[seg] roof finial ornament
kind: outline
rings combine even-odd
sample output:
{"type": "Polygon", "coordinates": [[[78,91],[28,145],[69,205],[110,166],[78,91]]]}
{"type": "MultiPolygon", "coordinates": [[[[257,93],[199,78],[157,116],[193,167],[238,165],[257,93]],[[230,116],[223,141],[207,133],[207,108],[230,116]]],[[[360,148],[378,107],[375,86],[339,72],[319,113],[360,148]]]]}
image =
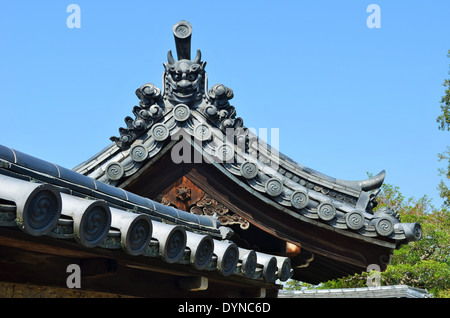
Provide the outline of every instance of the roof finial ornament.
{"type": "Polygon", "coordinates": [[[191,41],[192,27],[190,23],[184,20],[183,20],[173,25],[173,30],[178,58],[178,60],[186,59],[187,60],[191,60],[191,41]]]}
{"type": "Polygon", "coordinates": [[[201,53],[198,49],[195,59],[191,61],[191,40],[192,28],[189,22],[183,20],[173,25],[173,31],[178,58],[177,62],[173,57],[172,53],[169,49],[168,56],[168,62],[163,64],[165,68],[164,79],[164,98],[174,105],[182,103],[194,108],[197,102],[201,101],[205,93],[205,79],[206,75],[204,70],[206,63],[201,61],[201,53]]]}
{"type": "Polygon", "coordinates": [[[163,80],[163,90],[150,83],[145,84],[136,90],[136,95],[140,99],[139,106],[133,107],[133,114],[137,117],[134,119],[128,115],[125,119],[127,127],[119,129],[120,137],[110,137],[120,149],[127,149],[139,137],[149,131],[152,126],[159,121],[165,111],[176,107],[181,108],[197,109],[222,129],[242,127],[243,123],[241,118],[236,118],[236,110],[230,105],[229,100],[233,98],[233,91],[222,84],[214,85],[208,92],[207,77],[205,69],[206,61],[202,61],[201,51],[197,50],[195,57],[191,60],[191,42],[192,28],[189,22],[183,20],[173,25],[173,32],[178,59],[174,58],[170,49],[167,54],[167,62],[162,63],[164,67],[163,80]]]}

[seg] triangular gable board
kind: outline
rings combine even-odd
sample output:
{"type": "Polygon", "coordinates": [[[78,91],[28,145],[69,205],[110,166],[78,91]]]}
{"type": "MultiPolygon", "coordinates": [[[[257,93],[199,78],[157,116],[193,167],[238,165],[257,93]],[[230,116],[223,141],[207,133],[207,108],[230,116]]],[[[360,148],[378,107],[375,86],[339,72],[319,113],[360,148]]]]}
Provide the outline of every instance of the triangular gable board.
{"type": "Polygon", "coordinates": [[[389,208],[374,209],[377,205],[376,197],[384,180],[384,171],[369,179],[358,181],[346,181],[330,177],[300,164],[273,149],[245,127],[243,119],[236,116],[236,109],[229,103],[233,96],[233,90],[220,83],[208,88],[207,73],[199,49],[192,60],[190,51],[192,28],[188,22],[180,21],[173,28],[178,59],[174,58],[170,49],[164,67],[162,89],[149,83],[137,88],[136,94],[140,101],[132,110],[134,117],[125,117],[126,128],[119,128],[119,136],[110,138],[114,142],[92,158],[74,168],[76,172],[106,183],[190,212],[217,215],[224,225],[231,226],[236,234],[230,238],[266,252],[290,255],[295,271],[294,278],[314,283],[366,270],[371,266],[385,270],[394,250],[403,244],[421,239],[421,228],[419,223],[402,223],[396,213],[389,208]]]}

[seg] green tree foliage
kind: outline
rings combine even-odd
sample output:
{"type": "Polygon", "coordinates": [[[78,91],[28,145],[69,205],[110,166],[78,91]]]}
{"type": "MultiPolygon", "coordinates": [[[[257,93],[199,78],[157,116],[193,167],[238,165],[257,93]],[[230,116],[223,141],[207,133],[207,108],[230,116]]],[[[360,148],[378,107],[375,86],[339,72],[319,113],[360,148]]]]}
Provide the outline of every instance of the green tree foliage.
{"type": "MultiPolygon", "coordinates": [[[[436,121],[438,122],[438,128],[443,131],[450,131],[450,79],[445,79],[442,85],[446,88],[445,93],[441,100],[441,114],[437,117],[436,121]]],[[[447,167],[439,169],[439,174],[444,177],[447,182],[450,180],[450,147],[447,147],[446,151],[442,153],[438,154],[439,161],[443,161],[447,162],[447,167]]],[[[450,207],[450,190],[448,186],[442,179],[438,187],[440,195],[444,200],[444,204],[448,207],[450,207]]],[[[448,52],[448,57],[450,57],[450,49],[448,52]]]]}
{"type": "MultiPolygon", "coordinates": [[[[422,240],[404,245],[399,249],[394,251],[394,255],[389,266],[385,272],[380,273],[380,281],[382,286],[403,284],[419,288],[426,289],[436,297],[450,297],[450,213],[446,208],[437,209],[432,205],[430,200],[425,196],[417,200],[413,198],[406,199],[401,193],[398,187],[386,184],[382,188],[382,192],[378,195],[379,207],[388,206],[397,210],[403,222],[419,222],[422,226],[423,236],[422,240]]],[[[286,284],[285,289],[311,289],[344,288],[367,287],[367,278],[375,273],[362,272],[363,273],[326,282],[315,286],[292,280],[286,284]]]]}

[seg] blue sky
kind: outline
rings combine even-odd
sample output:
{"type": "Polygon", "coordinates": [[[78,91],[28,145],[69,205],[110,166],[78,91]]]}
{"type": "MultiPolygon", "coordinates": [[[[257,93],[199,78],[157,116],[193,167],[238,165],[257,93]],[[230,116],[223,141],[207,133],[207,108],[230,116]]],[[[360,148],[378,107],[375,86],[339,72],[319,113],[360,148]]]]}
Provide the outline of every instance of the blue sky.
{"type": "Polygon", "coordinates": [[[427,194],[437,206],[441,204],[436,188],[439,181],[437,154],[450,145],[450,133],[439,131],[435,120],[440,112],[439,102],[444,93],[443,80],[450,77],[447,52],[450,48],[450,0],[418,1],[348,1],[260,1],[137,1],[62,1],[8,1],[0,5],[0,144],[72,169],[110,144],[109,136],[118,136],[118,128],[124,126],[124,119],[139,101],[133,92],[141,85],[149,82],[161,87],[163,67],[169,49],[175,50],[171,26],[184,18],[193,25],[192,50],[201,49],[210,85],[222,83],[233,89],[235,97],[232,102],[247,128],[279,128],[279,150],[301,164],[336,178],[350,180],[365,179],[367,172],[376,173],[384,169],[387,174],[385,182],[399,186],[404,196],[418,198],[427,194]],[[66,8],[73,3],[80,7],[80,28],[68,28],[66,8]],[[365,10],[372,3],[380,7],[381,28],[369,28],[365,22],[371,13],[365,10]]]}

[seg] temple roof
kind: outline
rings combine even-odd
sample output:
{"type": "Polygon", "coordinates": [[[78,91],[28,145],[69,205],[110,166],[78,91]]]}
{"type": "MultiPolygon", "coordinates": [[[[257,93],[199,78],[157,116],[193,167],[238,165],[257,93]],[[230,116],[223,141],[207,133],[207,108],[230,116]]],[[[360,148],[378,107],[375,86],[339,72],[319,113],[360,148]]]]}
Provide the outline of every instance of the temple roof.
{"type": "Polygon", "coordinates": [[[125,187],[162,156],[168,152],[176,163],[199,163],[216,167],[219,173],[234,181],[236,188],[249,192],[284,213],[301,220],[351,237],[394,248],[401,244],[420,239],[421,229],[418,223],[401,223],[397,213],[389,208],[381,208],[374,214],[373,210],[377,205],[376,197],[385,178],[384,170],[372,178],[356,181],[347,181],[328,176],[305,166],[280,153],[258,137],[253,130],[245,127],[243,119],[236,116],[236,108],[230,104],[234,91],[222,84],[216,84],[209,89],[205,69],[206,62],[202,61],[199,49],[194,59],[190,60],[190,36],[193,29],[188,22],[182,21],[174,26],[174,35],[179,59],[175,60],[169,50],[168,61],[164,66],[162,89],[151,83],[144,84],[135,91],[140,101],[132,110],[134,117],[126,116],[125,121],[127,127],[119,129],[120,136],[111,138],[113,143],[93,157],[74,168],[76,172],[117,187],[125,187]],[[199,155],[192,157],[189,148],[179,140],[187,142],[199,155]]]}
{"type": "Polygon", "coordinates": [[[0,145],[0,227],[19,228],[31,236],[45,236],[59,240],[74,240],[84,247],[120,250],[132,256],[143,256],[159,258],[170,264],[176,263],[190,265],[199,271],[215,271],[224,276],[236,275],[248,280],[260,280],[273,284],[277,279],[286,280],[292,275],[288,257],[279,257],[241,248],[225,238],[229,229],[222,227],[214,217],[196,215],[167,206],[124,190],[103,183],[60,166],[0,145]]]}
{"type": "Polygon", "coordinates": [[[384,271],[395,248],[421,238],[421,226],[417,223],[402,223],[397,213],[387,206],[374,210],[378,203],[376,199],[385,178],[384,170],[373,177],[357,181],[342,180],[320,173],[293,160],[265,142],[254,129],[247,128],[231,103],[234,92],[223,84],[215,84],[210,89],[200,49],[192,60],[190,52],[192,27],[187,21],[181,21],[173,26],[177,60],[169,49],[164,67],[162,88],[150,83],[144,84],[135,91],[140,103],[131,109],[133,116],[125,116],[126,127],[119,128],[119,136],[112,136],[110,145],[71,170],[0,145],[0,230],[7,228],[20,229],[30,236],[51,238],[45,244],[61,241],[75,241],[82,247],[119,251],[127,255],[160,259],[169,264],[182,264],[193,267],[195,275],[216,272],[225,277],[237,277],[250,286],[273,286],[277,279],[284,281],[292,277],[314,283],[366,270],[368,265],[379,264],[384,271]],[[178,195],[182,200],[192,191],[204,196],[187,212],[157,198],[161,190],[173,189],[180,180],[192,183],[194,189],[180,188],[178,195]],[[214,200],[215,208],[211,214],[192,213],[194,208],[211,205],[214,200]],[[277,243],[292,244],[298,248],[290,258],[287,250],[281,250],[277,243]],[[265,240],[274,238],[276,243],[258,250],[250,248],[265,240]],[[234,236],[229,220],[241,224],[242,232],[234,236]]]}
{"type": "Polygon", "coordinates": [[[279,296],[281,298],[433,298],[433,295],[424,289],[420,289],[404,285],[393,285],[391,286],[365,287],[355,288],[329,289],[305,290],[290,291],[286,290],[280,291],[279,296]]]}

